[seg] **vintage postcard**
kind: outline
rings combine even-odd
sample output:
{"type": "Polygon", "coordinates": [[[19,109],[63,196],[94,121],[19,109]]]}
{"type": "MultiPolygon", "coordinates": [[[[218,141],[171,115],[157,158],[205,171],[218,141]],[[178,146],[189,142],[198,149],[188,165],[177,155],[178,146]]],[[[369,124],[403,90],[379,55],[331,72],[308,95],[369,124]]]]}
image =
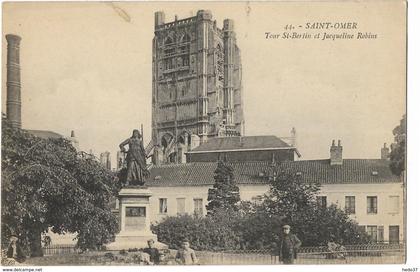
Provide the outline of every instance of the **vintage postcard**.
{"type": "Polygon", "coordinates": [[[1,245],[3,266],[74,266],[201,265],[404,264],[407,256],[406,145],[406,1],[191,2],[3,2],[2,67],[2,100],[1,245]]]}

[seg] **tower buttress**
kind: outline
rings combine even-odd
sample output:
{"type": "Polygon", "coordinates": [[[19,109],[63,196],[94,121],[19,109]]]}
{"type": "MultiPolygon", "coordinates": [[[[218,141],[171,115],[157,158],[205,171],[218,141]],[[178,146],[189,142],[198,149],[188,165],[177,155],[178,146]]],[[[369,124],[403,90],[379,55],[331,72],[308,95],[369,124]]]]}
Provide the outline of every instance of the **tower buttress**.
{"type": "Polygon", "coordinates": [[[234,101],[234,88],[233,84],[234,62],[235,38],[234,25],[233,20],[225,19],[223,23],[223,30],[224,34],[223,38],[224,44],[224,97],[224,118],[226,122],[227,127],[234,125],[233,115],[234,101]]]}
{"type": "Polygon", "coordinates": [[[199,129],[198,134],[200,137],[201,142],[206,142],[209,127],[208,108],[208,98],[207,94],[208,84],[207,86],[208,78],[208,68],[209,34],[209,30],[212,26],[212,21],[211,23],[212,16],[211,12],[207,10],[199,10],[197,13],[197,27],[198,45],[197,43],[198,50],[197,55],[197,59],[199,66],[197,70],[198,78],[198,85],[197,83],[198,91],[198,117],[199,129]]]}

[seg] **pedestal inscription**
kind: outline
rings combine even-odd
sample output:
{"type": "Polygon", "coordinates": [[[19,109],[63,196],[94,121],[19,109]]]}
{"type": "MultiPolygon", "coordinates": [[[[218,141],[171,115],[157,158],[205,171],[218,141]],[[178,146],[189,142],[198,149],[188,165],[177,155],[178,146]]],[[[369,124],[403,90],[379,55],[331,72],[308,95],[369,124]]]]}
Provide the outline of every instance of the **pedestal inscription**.
{"type": "Polygon", "coordinates": [[[147,247],[147,241],[152,238],[155,242],[155,245],[159,248],[167,248],[164,244],[157,242],[157,236],[150,231],[150,208],[149,199],[152,194],[146,187],[131,186],[121,189],[119,196],[119,205],[120,227],[120,233],[116,235],[115,242],[107,245],[107,249],[112,250],[117,250],[133,248],[143,248],[147,247]]]}

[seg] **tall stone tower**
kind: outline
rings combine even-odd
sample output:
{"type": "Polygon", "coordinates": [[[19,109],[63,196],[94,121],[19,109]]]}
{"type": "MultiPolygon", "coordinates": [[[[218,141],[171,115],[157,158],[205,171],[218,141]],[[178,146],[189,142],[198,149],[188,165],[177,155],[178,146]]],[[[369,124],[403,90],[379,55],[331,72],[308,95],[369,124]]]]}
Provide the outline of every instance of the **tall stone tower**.
{"type": "Polygon", "coordinates": [[[223,29],[219,29],[209,10],[199,10],[196,16],[180,20],[176,16],[173,22],[165,23],[165,14],[161,12],[155,12],[155,34],[153,42],[152,140],[154,147],[153,163],[157,164],[164,163],[185,163],[185,152],[194,148],[201,143],[206,142],[209,137],[243,135],[244,127],[241,78],[242,74],[240,51],[237,45],[233,21],[229,19],[224,20],[223,29]]]}
{"type": "Polygon", "coordinates": [[[13,34],[6,34],[7,46],[7,92],[6,111],[6,115],[11,124],[15,128],[21,128],[21,88],[20,65],[20,45],[21,37],[13,34]]]}

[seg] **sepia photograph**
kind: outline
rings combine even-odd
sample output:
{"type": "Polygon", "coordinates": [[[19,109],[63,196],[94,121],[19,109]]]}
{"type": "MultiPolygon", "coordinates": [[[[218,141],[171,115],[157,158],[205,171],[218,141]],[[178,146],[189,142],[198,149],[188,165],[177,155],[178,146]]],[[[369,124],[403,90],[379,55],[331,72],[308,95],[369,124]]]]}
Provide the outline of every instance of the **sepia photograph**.
{"type": "Polygon", "coordinates": [[[298,265],[405,264],[407,259],[408,218],[406,149],[407,124],[407,2],[381,0],[373,1],[188,2],[4,2],[2,6],[1,267],[95,266],[264,265],[298,265]]]}

